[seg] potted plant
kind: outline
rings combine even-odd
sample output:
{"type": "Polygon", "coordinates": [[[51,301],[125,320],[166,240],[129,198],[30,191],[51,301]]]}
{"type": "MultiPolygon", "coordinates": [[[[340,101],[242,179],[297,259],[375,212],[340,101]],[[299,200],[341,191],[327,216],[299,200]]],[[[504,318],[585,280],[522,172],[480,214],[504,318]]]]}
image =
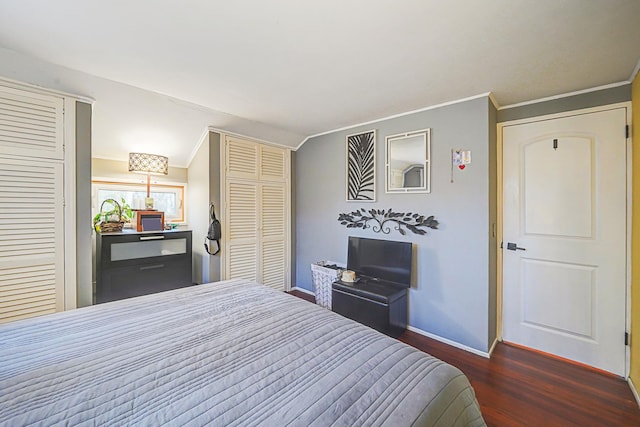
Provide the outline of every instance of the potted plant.
{"type": "Polygon", "coordinates": [[[108,199],[104,200],[100,208],[100,212],[95,215],[93,219],[93,227],[96,232],[104,232],[121,231],[124,224],[130,222],[133,217],[133,212],[130,206],[123,197],[119,203],[113,199],[108,199]],[[104,207],[105,205],[110,206],[110,209],[104,207]]]}

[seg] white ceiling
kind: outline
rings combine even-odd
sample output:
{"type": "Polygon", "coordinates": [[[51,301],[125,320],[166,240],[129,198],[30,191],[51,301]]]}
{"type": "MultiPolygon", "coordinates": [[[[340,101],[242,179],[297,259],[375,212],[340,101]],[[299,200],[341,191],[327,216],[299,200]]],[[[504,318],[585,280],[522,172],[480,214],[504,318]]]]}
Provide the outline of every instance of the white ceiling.
{"type": "MultiPolygon", "coordinates": [[[[235,0],[139,0],[0,0],[0,46],[9,57],[25,64],[57,64],[51,84],[94,98],[94,153],[103,157],[123,158],[141,128],[156,136],[155,152],[169,155],[172,165],[185,165],[205,126],[232,126],[234,131],[294,147],[306,136],[491,91],[501,106],[629,80],[640,55],[640,0],[399,0],[235,0]],[[115,95],[116,87],[131,98],[125,107],[115,95]],[[145,89],[165,96],[146,94],[128,86],[145,89]],[[110,113],[118,103],[126,112],[110,113]]],[[[0,70],[7,77],[29,75],[25,70],[4,64],[0,70]]],[[[41,84],[42,78],[32,77],[31,81],[41,84]]]]}

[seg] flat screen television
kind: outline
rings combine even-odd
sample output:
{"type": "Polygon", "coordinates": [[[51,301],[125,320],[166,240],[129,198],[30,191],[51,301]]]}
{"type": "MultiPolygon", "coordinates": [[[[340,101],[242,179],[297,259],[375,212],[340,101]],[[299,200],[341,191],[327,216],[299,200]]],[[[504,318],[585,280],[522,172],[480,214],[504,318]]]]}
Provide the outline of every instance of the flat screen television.
{"type": "Polygon", "coordinates": [[[362,238],[349,236],[348,251],[347,269],[355,271],[357,275],[389,282],[397,286],[408,288],[411,286],[412,251],[412,243],[376,239],[362,238]]]}

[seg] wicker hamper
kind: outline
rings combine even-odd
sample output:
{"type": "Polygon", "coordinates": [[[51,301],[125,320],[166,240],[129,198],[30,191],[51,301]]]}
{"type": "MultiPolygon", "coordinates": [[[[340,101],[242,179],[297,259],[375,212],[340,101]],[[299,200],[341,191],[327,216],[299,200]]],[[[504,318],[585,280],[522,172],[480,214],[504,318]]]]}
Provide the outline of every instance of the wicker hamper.
{"type": "Polygon", "coordinates": [[[332,283],[339,279],[346,265],[330,261],[320,261],[315,263],[311,264],[313,284],[315,294],[316,304],[328,309],[332,309],[331,301],[332,287],[332,283]],[[339,267],[337,268],[328,268],[329,265],[339,267]]]}

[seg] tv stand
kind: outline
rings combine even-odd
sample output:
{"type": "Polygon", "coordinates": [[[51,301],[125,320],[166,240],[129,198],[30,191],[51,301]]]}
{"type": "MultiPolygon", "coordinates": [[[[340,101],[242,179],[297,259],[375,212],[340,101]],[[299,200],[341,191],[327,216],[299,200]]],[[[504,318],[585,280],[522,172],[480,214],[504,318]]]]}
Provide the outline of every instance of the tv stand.
{"type": "Polygon", "coordinates": [[[332,310],[337,313],[368,326],[392,337],[397,337],[406,330],[407,322],[407,289],[397,287],[389,283],[371,278],[362,277],[356,283],[337,281],[332,284],[332,310]]]}

